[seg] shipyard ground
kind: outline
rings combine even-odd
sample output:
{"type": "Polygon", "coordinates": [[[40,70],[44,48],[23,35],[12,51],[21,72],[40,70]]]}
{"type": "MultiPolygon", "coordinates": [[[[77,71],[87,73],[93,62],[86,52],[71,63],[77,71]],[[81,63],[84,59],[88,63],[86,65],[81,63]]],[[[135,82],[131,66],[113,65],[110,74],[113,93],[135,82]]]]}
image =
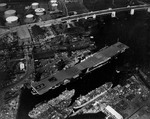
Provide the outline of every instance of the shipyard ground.
{"type": "MultiPolygon", "coordinates": [[[[105,46],[105,43],[109,45],[114,43],[118,40],[128,45],[130,48],[132,52],[129,52],[129,55],[124,56],[123,55],[119,62],[119,60],[112,62],[104,67],[89,74],[82,79],[77,81],[73,81],[73,82],[65,86],[60,87],[57,89],[49,92],[41,96],[32,96],[28,90],[26,89],[23,91],[21,101],[20,109],[18,115],[20,117],[22,117],[22,119],[28,119],[27,115],[28,111],[32,109],[34,105],[42,101],[43,100],[48,100],[54,97],[58,96],[58,95],[62,90],[75,88],[77,93],[75,98],[79,96],[79,95],[83,95],[87,93],[91,90],[108,81],[113,81],[114,84],[118,84],[120,79],[124,77],[124,73],[123,75],[117,75],[115,71],[116,71],[116,68],[122,68],[120,67],[116,67],[116,63],[121,64],[121,65],[127,62],[126,66],[124,66],[128,68],[128,61],[129,63],[129,67],[131,64],[131,67],[136,65],[146,69],[147,73],[149,70],[149,53],[148,55],[149,46],[147,46],[149,37],[148,33],[149,23],[148,24],[149,14],[146,12],[142,11],[129,18],[126,18],[126,13],[122,14],[123,15],[121,20],[115,20],[117,19],[112,20],[109,16],[105,18],[106,22],[104,25],[97,17],[98,24],[94,27],[93,28],[93,32],[92,32],[97,45],[101,48],[105,46]],[[26,97],[31,97],[29,98],[24,98],[26,97]],[[84,84],[84,89],[83,87],[84,84]]],[[[93,117],[91,114],[90,118],[98,118],[93,113],[93,117]]]]}
{"type": "MultiPolygon", "coordinates": [[[[150,14],[146,11],[139,11],[141,12],[136,12],[135,15],[131,16],[126,12],[123,12],[117,15],[117,18],[111,18],[111,16],[106,16],[102,18],[98,17],[95,19],[96,24],[92,29],[92,34],[90,35],[94,36],[94,40],[99,48],[103,48],[106,45],[111,45],[116,42],[119,41],[129,46],[130,50],[127,54],[122,56],[118,59],[113,61],[100,69],[99,69],[92,73],[87,75],[80,80],[74,81],[69,84],[65,85],[67,86],[62,86],[57,89],[53,90],[54,91],[51,90],[43,95],[41,96],[34,96],[32,95],[30,90],[26,89],[22,89],[22,93],[21,96],[17,119],[30,119],[27,115],[30,110],[38,103],[44,100],[48,100],[54,97],[59,96],[57,95],[63,91],[61,90],[70,89],[76,89],[76,94],[74,98],[74,99],[80,95],[84,95],[93,89],[103,84],[108,81],[112,81],[116,86],[123,78],[125,74],[118,75],[115,70],[122,69],[123,65],[127,68],[137,66],[143,69],[148,73],[150,70],[150,47],[149,43],[150,34],[149,36],[150,26],[150,14]],[[83,87],[84,84],[84,89],[83,87]]],[[[79,118],[86,118],[92,119],[99,118],[101,114],[91,114],[84,117],[84,115],[80,117],[71,117],[76,119],[79,118]]],[[[94,10],[93,8],[90,9],[94,10]]]]}

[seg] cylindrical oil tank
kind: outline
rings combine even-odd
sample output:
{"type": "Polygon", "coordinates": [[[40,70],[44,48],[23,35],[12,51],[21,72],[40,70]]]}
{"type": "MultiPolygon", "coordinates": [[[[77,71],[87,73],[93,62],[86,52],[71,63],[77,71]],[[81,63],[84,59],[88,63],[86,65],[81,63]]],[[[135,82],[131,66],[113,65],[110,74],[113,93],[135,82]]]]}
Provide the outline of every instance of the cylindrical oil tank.
{"type": "Polygon", "coordinates": [[[0,11],[5,11],[7,8],[7,4],[5,3],[0,3],[0,11]]]}
{"type": "Polygon", "coordinates": [[[34,15],[32,14],[27,14],[25,18],[25,23],[30,23],[34,22],[34,15]]]}
{"type": "Polygon", "coordinates": [[[35,14],[39,16],[44,15],[45,9],[43,8],[38,8],[36,9],[35,10],[35,14]]]}
{"type": "Polygon", "coordinates": [[[8,10],[4,12],[4,17],[6,18],[11,16],[15,16],[16,14],[16,10],[8,10]]]}
{"type": "Polygon", "coordinates": [[[19,25],[18,18],[17,16],[10,16],[6,18],[6,26],[13,26],[11,27],[19,25]]]}
{"type": "Polygon", "coordinates": [[[32,3],[31,7],[32,5],[32,9],[37,9],[39,7],[39,3],[35,3],[37,2],[33,3],[32,3]]]}

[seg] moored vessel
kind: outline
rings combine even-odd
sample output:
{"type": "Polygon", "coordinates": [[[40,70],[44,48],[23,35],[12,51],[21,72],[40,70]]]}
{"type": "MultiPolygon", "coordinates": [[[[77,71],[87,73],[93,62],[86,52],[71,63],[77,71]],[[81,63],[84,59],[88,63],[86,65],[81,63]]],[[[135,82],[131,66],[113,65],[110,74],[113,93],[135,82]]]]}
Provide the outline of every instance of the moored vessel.
{"type": "Polygon", "coordinates": [[[48,102],[41,103],[37,104],[35,108],[32,109],[34,110],[31,110],[28,114],[29,117],[37,119],[35,118],[43,118],[40,116],[46,116],[48,110],[49,113],[49,109],[50,110],[55,112],[57,108],[61,109],[62,112],[71,102],[71,97],[75,94],[75,90],[73,88],[72,90],[68,91],[70,90],[66,90],[63,92],[57,97],[48,101],[48,102]]]}
{"type": "Polygon", "coordinates": [[[106,83],[103,85],[93,90],[86,95],[85,96],[81,96],[78,98],[77,99],[73,105],[74,105],[73,108],[76,109],[80,108],[86,105],[99,97],[104,94],[109,90],[110,90],[113,85],[111,82],[107,82],[109,83],[106,83]]]}

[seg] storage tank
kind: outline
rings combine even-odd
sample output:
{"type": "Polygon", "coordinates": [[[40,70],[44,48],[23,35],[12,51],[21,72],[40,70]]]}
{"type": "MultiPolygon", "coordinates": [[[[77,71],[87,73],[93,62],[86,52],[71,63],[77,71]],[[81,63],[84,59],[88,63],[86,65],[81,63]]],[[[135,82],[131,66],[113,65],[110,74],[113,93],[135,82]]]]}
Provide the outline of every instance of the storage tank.
{"type": "Polygon", "coordinates": [[[4,12],[4,17],[6,18],[11,16],[15,16],[16,14],[16,10],[8,10],[4,12]]]}
{"type": "Polygon", "coordinates": [[[10,26],[11,27],[19,25],[18,18],[17,16],[10,16],[6,18],[6,26],[10,26]]]}
{"type": "Polygon", "coordinates": [[[43,8],[38,8],[36,9],[35,10],[35,14],[39,16],[44,15],[45,9],[43,8]]]}
{"type": "Polygon", "coordinates": [[[25,18],[25,23],[30,23],[34,22],[35,18],[34,20],[34,15],[32,14],[27,14],[25,18]]]}
{"type": "Polygon", "coordinates": [[[32,3],[31,7],[32,5],[32,9],[37,9],[39,7],[39,3],[32,3]]]}
{"type": "Polygon", "coordinates": [[[5,3],[0,3],[0,11],[5,11],[7,8],[7,4],[5,3]]]}

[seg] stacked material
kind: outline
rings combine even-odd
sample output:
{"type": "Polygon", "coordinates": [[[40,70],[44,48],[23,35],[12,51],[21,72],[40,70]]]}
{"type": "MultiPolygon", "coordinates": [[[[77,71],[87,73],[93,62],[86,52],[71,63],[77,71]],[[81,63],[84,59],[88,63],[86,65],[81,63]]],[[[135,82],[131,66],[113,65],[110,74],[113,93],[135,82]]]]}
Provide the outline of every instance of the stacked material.
{"type": "Polygon", "coordinates": [[[51,0],[51,2],[52,4],[57,2],[57,0],[51,0]]]}
{"type": "Polygon", "coordinates": [[[58,5],[57,0],[51,0],[50,3],[51,1],[51,6],[53,11],[59,10],[57,9],[58,5]]]}
{"type": "Polygon", "coordinates": [[[53,3],[52,6],[53,7],[57,7],[59,5],[57,3],[53,3]]]}
{"type": "Polygon", "coordinates": [[[54,3],[50,4],[52,5],[52,10],[57,11],[58,9],[58,3],[54,3]]]}

